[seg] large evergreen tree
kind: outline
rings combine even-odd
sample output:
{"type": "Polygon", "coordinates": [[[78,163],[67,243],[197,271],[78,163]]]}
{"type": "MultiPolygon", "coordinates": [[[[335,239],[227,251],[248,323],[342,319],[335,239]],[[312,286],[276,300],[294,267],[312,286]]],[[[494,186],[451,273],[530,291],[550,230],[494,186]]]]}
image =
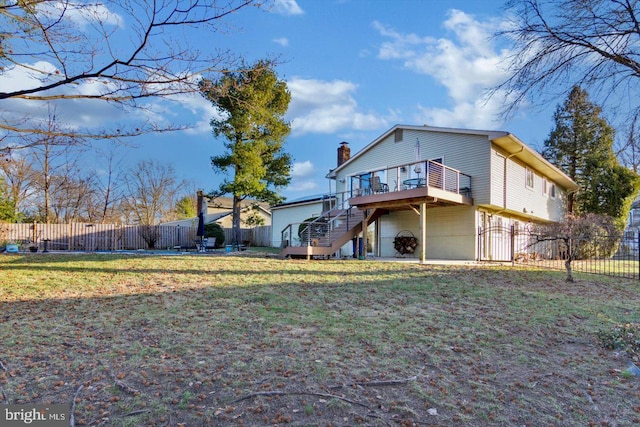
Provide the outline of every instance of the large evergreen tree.
{"type": "Polygon", "coordinates": [[[249,198],[274,204],[284,200],[276,191],[290,183],[291,156],[283,151],[284,142],[290,131],[290,124],[284,120],[291,96],[284,81],[279,80],[270,63],[263,61],[259,61],[241,72],[226,72],[221,79],[214,82],[206,79],[201,82],[202,93],[221,112],[221,118],[212,118],[211,123],[215,137],[224,137],[227,151],[223,154],[212,157],[212,165],[216,172],[224,174],[225,178],[212,196],[232,194],[234,199],[233,218],[234,237],[232,244],[239,244],[241,200],[249,198]]]}
{"type": "Polygon", "coordinates": [[[620,165],[613,150],[614,130],[601,115],[601,108],[590,101],[587,92],[576,85],[563,104],[558,106],[554,115],[555,126],[548,139],[544,143],[543,155],[550,161],[561,169],[581,187],[577,193],[568,195],[568,210],[578,215],[590,213],[608,215],[616,219],[619,226],[623,226],[629,213],[630,205],[640,186],[640,180],[634,172],[620,165]]]}
{"type": "Polygon", "coordinates": [[[177,202],[175,208],[175,214],[177,219],[184,219],[193,218],[198,216],[197,207],[197,202],[195,196],[191,195],[181,197],[177,202]]]}

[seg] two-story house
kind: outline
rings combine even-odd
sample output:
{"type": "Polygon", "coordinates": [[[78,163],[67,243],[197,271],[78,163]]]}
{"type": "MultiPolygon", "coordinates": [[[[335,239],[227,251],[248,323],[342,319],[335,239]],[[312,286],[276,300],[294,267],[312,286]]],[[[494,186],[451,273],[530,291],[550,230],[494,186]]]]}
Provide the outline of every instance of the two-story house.
{"type": "Polygon", "coordinates": [[[354,250],[361,258],[370,255],[385,257],[413,256],[422,260],[429,259],[472,260],[502,258],[497,250],[503,246],[501,241],[509,238],[504,231],[506,227],[529,228],[531,224],[559,221],[565,216],[567,194],[578,189],[575,182],[509,132],[396,125],[351,157],[347,142],[338,147],[338,165],[326,177],[335,181],[336,193],[330,196],[336,202],[327,204],[311,224],[298,224],[309,218],[295,217],[295,204],[274,208],[274,226],[286,217],[291,225],[274,228],[273,242],[283,247],[283,255],[298,256],[317,256],[350,255],[354,250]],[[410,247],[400,246],[408,242],[410,247]]]}

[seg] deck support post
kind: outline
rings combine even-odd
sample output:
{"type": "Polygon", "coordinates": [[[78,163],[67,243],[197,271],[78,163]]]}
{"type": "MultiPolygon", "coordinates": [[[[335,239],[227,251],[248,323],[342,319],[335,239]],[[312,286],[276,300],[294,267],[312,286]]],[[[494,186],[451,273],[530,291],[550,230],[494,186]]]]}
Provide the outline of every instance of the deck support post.
{"type": "Polygon", "coordinates": [[[420,205],[420,253],[419,255],[420,263],[424,263],[426,260],[426,235],[427,237],[426,229],[426,203],[422,202],[420,205]]]}
{"type": "Polygon", "coordinates": [[[365,260],[366,259],[367,249],[367,230],[368,210],[365,210],[362,225],[362,251],[361,251],[359,259],[365,260]]]}

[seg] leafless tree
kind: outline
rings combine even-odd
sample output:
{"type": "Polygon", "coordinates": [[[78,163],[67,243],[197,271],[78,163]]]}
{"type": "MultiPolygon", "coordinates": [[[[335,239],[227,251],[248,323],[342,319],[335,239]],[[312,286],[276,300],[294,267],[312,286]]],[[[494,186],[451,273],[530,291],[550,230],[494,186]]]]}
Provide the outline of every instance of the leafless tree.
{"type": "Polygon", "coordinates": [[[637,173],[640,173],[640,125],[637,114],[632,117],[630,122],[624,131],[625,136],[616,153],[617,156],[623,165],[637,173]]]}
{"type": "Polygon", "coordinates": [[[175,202],[182,195],[182,191],[188,188],[188,183],[177,179],[174,170],[171,166],[157,163],[153,161],[141,161],[128,172],[126,179],[126,188],[121,207],[132,221],[141,225],[155,225],[164,220],[173,220],[175,202]]]}
{"type": "Polygon", "coordinates": [[[148,100],[198,92],[199,75],[231,68],[236,64],[234,56],[228,51],[203,52],[190,46],[189,40],[208,38],[215,33],[227,31],[224,18],[249,6],[264,7],[274,0],[104,0],[100,2],[80,2],[68,0],[5,0],[0,3],[0,78],[23,77],[17,85],[4,85],[0,95],[3,105],[0,111],[0,126],[5,150],[9,145],[7,138],[22,134],[45,134],[56,137],[113,138],[138,135],[146,132],[174,130],[177,126],[160,124],[152,120],[138,122],[130,126],[119,124],[99,130],[91,126],[48,129],[31,120],[19,105],[53,102],[60,107],[83,101],[89,105],[106,104],[139,111],[147,108],[148,100]]]}
{"type": "Polygon", "coordinates": [[[533,234],[532,246],[545,241],[554,241],[562,243],[564,250],[565,267],[567,272],[566,282],[575,282],[572,272],[572,264],[573,260],[585,259],[596,256],[611,256],[614,249],[622,236],[616,225],[615,220],[608,216],[588,213],[582,216],[578,216],[570,214],[561,222],[542,225],[537,226],[533,234]]]}
{"type": "Polygon", "coordinates": [[[60,204],[59,193],[65,193],[65,187],[71,184],[77,174],[71,174],[77,170],[76,164],[82,152],[85,148],[83,139],[62,136],[57,133],[60,128],[55,111],[50,111],[46,124],[43,128],[43,133],[23,136],[23,139],[30,141],[28,150],[22,149],[22,153],[31,161],[32,168],[36,174],[34,186],[38,193],[37,197],[40,201],[39,211],[43,221],[48,223],[59,219],[52,207],[53,199],[56,198],[56,204],[60,204]]]}
{"type": "Polygon", "coordinates": [[[515,19],[507,29],[499,32],[497,36],[504,36],[514,42],[514,53],[508,66],[513,76],[493,91],[493,95],[502,94],[507,100],[505,114],[510,116],[523,101],[533,101],[543,105],[556,101],[559,96],[566,96],[575,84],[584,88],[603,105],[607,105],[610,112],[617,107],[622,114],[634,114],[638,109],[638,86],[640,74],[640,1],[635,0],[510,0],[506,7],[515,13],[515,19]]]}
{"type": "Polygon", "coordinates": [[[112,222],[119,222],[123,219],[117,208],[123,196],[125,178],[122,163],[123,159],[118,157],[117,150],[113,145],[106,150],[99,150],[97,155],[100,169],[100,172],[95,168],[92,169],[95,180],[95,187],[94,201],[92,204],[95,221],[101,223],[112,222]]]}
{"type": "Polygon", "coordinates": [[[95,181],[92,175],[83,168],[79,167],[77,162],[69,160],[62,165],[61,170],[56,174],[52,176],[52,184],[49,195],[50,205],[49,217],[50,221],[60,223],[83,222],[96,222],[91,208],[95,193],[95,181]]]}

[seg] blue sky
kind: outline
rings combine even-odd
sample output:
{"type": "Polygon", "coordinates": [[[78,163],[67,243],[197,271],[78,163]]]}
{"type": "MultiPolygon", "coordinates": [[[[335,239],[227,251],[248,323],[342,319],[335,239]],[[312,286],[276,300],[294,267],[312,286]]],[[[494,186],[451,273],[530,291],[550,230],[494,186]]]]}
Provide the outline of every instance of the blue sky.
{"type": "MultiPolygon", "coordinates": [[[[292,98],[287,117],[293,127],[285,147],[294,159],[292,184],[281,193],[289,199],[330,191],[326,173],[336,165],[336,150],[341,141],[349,142],[352,152],[356,152],[394,125],[399,124],[507,130],[535,148],[540,146],[551,130],[553,105],[542,111],[525,106],[506,123],[499,119],[500,98],[486,99],[486,90],[504,81],[508,76],[506,61],[510,52],[504,41],[494,39],[492,35],[509,21],[501,0],[276,0],[276,7],[269,11],[246,8],[226,19],[227,32],[197,34],[201,49],[229,49],[251,62],[269,56],[277,56],[280,62],[275,71],[287,82],[292,98]]],[[[193,123],[194,127],[187,131],[142,136],[128,141],[138,148],[124,147],[119,150],[129,165],[141,159],[150,159],[173,165],[179,177],[190,180],[194,187],[209,191],[216,188],[221,179],[210,167],[210,157],[223,151],[223,140],[214,140],[208,122],[215,112],[210,104],[200,96],[180,96],[170,101],[156,101],[152,107],[154,119],[166,122],[193,123]]],[[[117,119],[107,109],[97,108],[66,113],[75,120],[98,124],[117,119]]],[[[6,85],[10,76],[7,72],[4,77],[6,85]]]]}

